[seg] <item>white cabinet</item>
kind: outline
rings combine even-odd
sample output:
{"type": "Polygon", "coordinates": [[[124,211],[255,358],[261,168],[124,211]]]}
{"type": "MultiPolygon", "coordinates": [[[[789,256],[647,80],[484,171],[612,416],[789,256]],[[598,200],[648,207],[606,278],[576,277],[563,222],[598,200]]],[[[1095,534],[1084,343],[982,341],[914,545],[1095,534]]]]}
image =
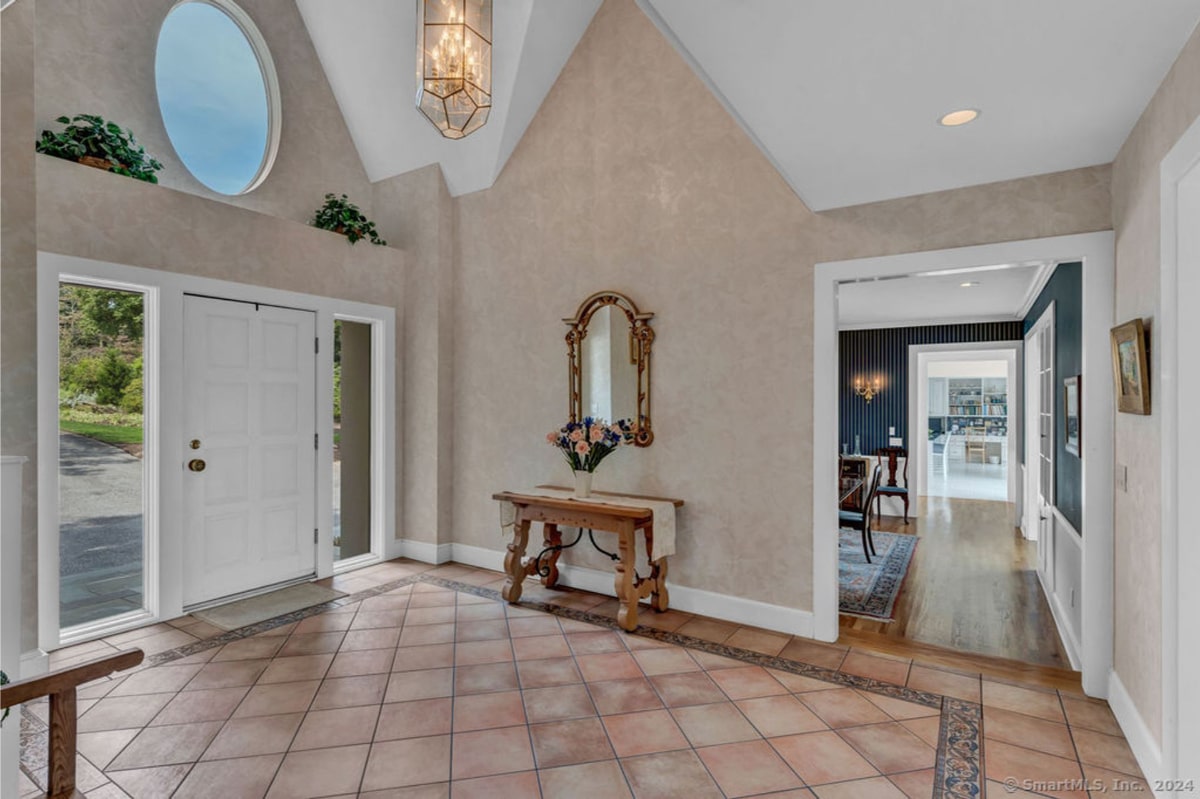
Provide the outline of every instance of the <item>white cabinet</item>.
{"type": "Polygon", "coordinates": [[[948,391],[948,379],[943,377],[931,377],[929,381],[928,415],[934,417],[946,416],[949,412],[948,391]]]}

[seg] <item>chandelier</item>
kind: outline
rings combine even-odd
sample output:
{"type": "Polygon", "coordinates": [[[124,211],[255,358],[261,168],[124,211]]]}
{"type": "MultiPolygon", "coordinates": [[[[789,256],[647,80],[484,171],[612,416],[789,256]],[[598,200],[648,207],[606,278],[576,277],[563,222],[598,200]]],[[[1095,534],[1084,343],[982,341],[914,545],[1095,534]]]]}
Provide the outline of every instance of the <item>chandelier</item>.
{"type": "Polygon", "coordinates": [[[420,80],[417,95],[417,107],[446,138],[462,139],[486,123],[491,107],[491,75],[492,0],[418,0],[418,45],[420,80]]]}

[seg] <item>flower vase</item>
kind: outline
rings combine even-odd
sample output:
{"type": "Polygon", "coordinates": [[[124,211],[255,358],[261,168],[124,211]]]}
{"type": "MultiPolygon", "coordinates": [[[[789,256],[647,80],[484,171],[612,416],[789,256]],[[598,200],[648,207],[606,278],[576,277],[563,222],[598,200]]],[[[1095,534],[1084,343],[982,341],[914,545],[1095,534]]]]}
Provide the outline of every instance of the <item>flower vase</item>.
{"type": "Polygon", "coordinates": [[[590,496],[591,492],[591,486],[593,473],[582,470],[574,470],[575,483],[574,496],[577,498],[586,498],[590,496]]]}

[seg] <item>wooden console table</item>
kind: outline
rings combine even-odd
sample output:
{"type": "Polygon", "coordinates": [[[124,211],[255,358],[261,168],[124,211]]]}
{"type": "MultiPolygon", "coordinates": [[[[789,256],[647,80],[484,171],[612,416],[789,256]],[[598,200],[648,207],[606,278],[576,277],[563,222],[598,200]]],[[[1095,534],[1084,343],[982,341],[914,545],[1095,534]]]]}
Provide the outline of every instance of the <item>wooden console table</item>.
{"type": "MultiPolygon", "coordinates": [[[[653,556],[653,515],[650,509],[590,502],[586,499],[548,497],[514,492],[501,492],[493,495],[493,499],[511,503],[516,510],[512,541],[507,546],[505,569],[508,576],[501,596],[515,605],[520,599],[524,577],[538,573],[547,587],[555,586],[558,578],[557,561],[563,547],[559,525],[589,530],[598,530],[617,533],[619,554],[615,558],[615,594],[621,604],[618,614],[618,624],[630,632],[637,627],[638,603],[641,598],[652,597],[652,608],[659,612],[667,610],[669,598],[666,586],[667,558],[653,556]],[[543,522],[545,548],[540,557],[526,561],[525,556],[531,522],[543,522]],[[648,577],[639,577],[636,572],[636,530],[642,530],[651,571],[648,577]]],[[[683,500],[593,492],[598,495],[647,499],[673,503],[676,508],[684,506],[683,500]]]]}

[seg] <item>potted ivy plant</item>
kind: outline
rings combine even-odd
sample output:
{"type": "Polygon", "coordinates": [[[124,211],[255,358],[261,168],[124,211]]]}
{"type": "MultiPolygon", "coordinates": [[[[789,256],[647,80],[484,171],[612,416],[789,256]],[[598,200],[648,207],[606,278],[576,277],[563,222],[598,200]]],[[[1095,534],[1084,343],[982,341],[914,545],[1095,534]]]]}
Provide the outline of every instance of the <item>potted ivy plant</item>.
{"type": "Polygon", "coordinates": [[[388,243],[377,234],[375,223],[368,219],[355,204],[349,202],[347,195],[343,194],[339,196],[332,193],[327,193],[322,207],[317,210],[311,224],[318,228],[332,231],[346,236],[351,245],[362,239],[369,239],[374,245],[384,245],[388,243]]]}
{"type": "Polygon", "coordinates": [[[158,183],[156,172],[164,168],[161,163],[147,154],[142,146],[136,142],[132,132],[123,129],[118,125],[95,115],[80,114],[73,117],[59,116],[56,121],[66,127],[58,133],[44,130],[36,144],[38,152],[152,183],[158,183]]]}

